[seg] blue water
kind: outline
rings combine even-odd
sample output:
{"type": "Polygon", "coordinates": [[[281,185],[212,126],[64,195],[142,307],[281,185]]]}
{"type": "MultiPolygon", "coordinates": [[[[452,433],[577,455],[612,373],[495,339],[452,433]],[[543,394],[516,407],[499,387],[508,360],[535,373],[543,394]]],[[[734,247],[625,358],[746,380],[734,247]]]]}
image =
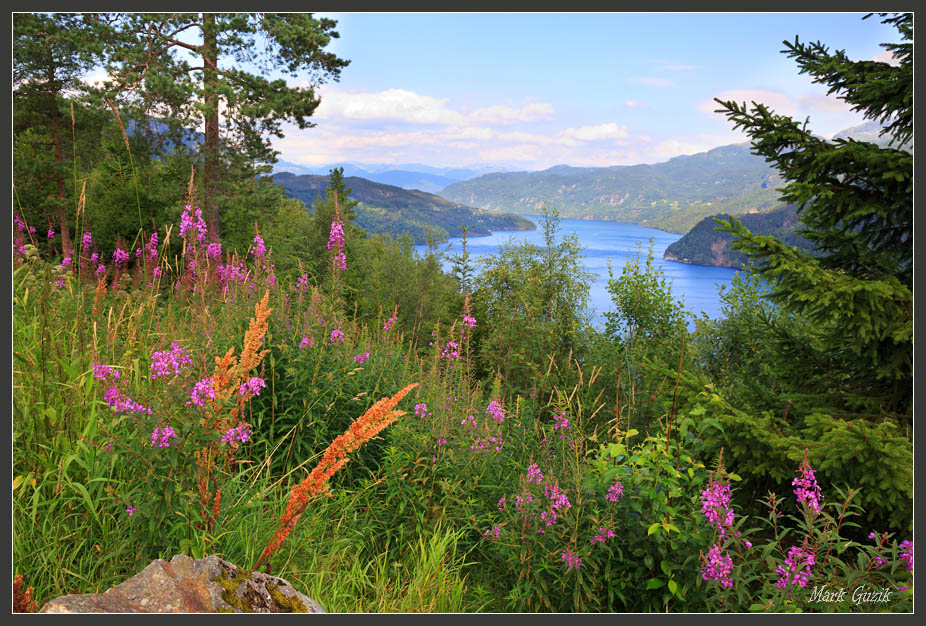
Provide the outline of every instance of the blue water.
{"type": "MultiPolygon", "coordinates": [[[[728,285],[736,272],[730,268],[694,265],[663,260],[664,249],[683,236],[637,225],[616,222],[560,218],[557,238],[574,233],[583,247],[584,268],[597,275],[590,289],[590,312],[597,326],[603,327],[604,315],[611,307],[611,298],[607,291],[608,266],[616,277],[620,275],[622,266],[629,260],[640,256],[641,265],[645,260],[648,248],[652,245],[655,266],[662,269],[671,286],[673,298],[682,302],[688,311],[699,317],[704,314],[711,318],[721,317],[719,285],[728,285]]],[[[535,215],[523,215],[539,226],[533,231],[499,231],[489,236],[468,238],[467,248],[478,272],[479,267],[478,258],[497,254],[500,245],[509,241],[528,242],[543,246],[542,218],[535,215]]],[[[449,271],[452,264],[446,256],[461,252],[461,238],[450,238],[448,242],[438,247],[444,254],[444,268],[449,271]]],[[[427,245],[416,245],[416,249],[421,255],[427,251],[427,245]]]]}

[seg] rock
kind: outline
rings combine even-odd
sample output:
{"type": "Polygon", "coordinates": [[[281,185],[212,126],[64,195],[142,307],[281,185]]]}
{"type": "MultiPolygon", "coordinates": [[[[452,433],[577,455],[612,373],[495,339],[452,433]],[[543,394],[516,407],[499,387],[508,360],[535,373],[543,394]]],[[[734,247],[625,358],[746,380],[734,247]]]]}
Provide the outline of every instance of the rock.
{"type": "Polygon", "coordinates": [[[41,609],[40,613],[160,613],[175,612],[188,613],[247,612],[268,613],[291,612],[325,613],[320,604],[296,590],[285,580],[258,572],[247,572],[216,556],[195,560],[185,555],[176,555],[168,562],[159,559],[154,561],[138,574],[101,594],[87,594],[62,596],[51,600],[41,609]]]}

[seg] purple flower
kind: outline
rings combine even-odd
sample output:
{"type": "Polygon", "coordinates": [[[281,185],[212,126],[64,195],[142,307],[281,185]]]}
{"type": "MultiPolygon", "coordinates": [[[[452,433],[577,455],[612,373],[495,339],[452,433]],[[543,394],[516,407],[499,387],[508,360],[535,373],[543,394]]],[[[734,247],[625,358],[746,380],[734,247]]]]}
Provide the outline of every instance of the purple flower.
{"type": "Polygon", "coordinates": [[[329,342],[333,344],[337,340],[343,343],[344,339],[344,333],[338,328],[336,328],[331,331],[329,342]]]}
{"type": "Polygon", "coordinates": [[[504,496],[499,499],[497,506],[498,510],[501,511],[505,508],[506,499],[504,496]]]}
{"type": "Polygon", "coordinates": [[[95,272],[95,273],[98,278],[102,278],[106,273],[106,267],[104,264],[100,264],[97,268],[95,272]]]}
{"type": "Polygon", "coordinates": [[[783,565],[778,565],[776,571],[780,575],[775,586],[779,589],[785,589],[789,586],[796,586],[805,587],[812,576],[811,568],[815,563],[814,553],[807,551],[801,547],[793,546],[789,551],[788,556],[783,565]]]}
{"type": "Polygon", "coordinates": [[[483,536],[487,539],[491,541],[496,541],[500,536],[500,528],[496,525],[491,529],[484,531],[483,536]]]}
{"type": "Polygon", "coordinates": [[[716,480],[714,473],[711,473],[707,488],[701,491],[702,512],[710,523],[714,524],[719,529],[721,538],[725,535],[727,529],[731,528],[734,520],[734,512],[731,506],[731,495],[730,486],[721,481],[716,480]]]}
{"type": "Polygon", "coordinates": [[[615,503],[619,502],[620,498],[623,494],[623,484],[619,481],[615,481],[609,488],[608,492],[605,497],[609,502],[615,503]]]}
{"type": "Polygon", "coordinates": [[[133,516],[137,508],[131,505],[126,509],[126,513],[130,516],[133,516]]]}
{"type": "Polygon", "coordinates": [[[723,551],[719,543],[717,543],[710,548],[706,556],[702,555],[702,563],[706,566],[700,570],[703,580],[715,580],[720,582],[721,586],[728,588],[733,588],[733,583],[730,575],[733,569],[732,559],[726,551],[723,551]]]}
{"type": "Polygon", "coordinates": [[[415,405],[414,409],[414,413],[416,417],[425,418],[428,414],[427,407],[426,403],[420,403],[415,405]]]}
{"type": "Polygon", "coordinates": [[[300,345],[300,349],[311,348],[314,346],[314,342],[312,338],[305,336],[301,340],[300,345]]]}
{"type": "Polygon", "coordinates": [[[48,239],[53,240],[55,237],[55,231],[53,227],[50,227],[47,232],[47,235],[48,239]]]}
{"type": "Polygon", "coordinates": [[[253,240],[254,246],[251,252],[255,259],[263,259],[266,254],[266,250],[263,239],[259,235],[255,235],[253,240]]]}
{"type": "MultiPolygon", "coordinates": [[[[569,420],[565,416],[565,410],[559,415],[554,414],[554,431],[559,429],[568,430],[570,429],[569,424],[569,420]]],[[[565,437],[565,433],[561,433],[559,438],[564,439],[565,437]]]]}
{"type": "Polygon", "coordinates": [[[92,236],[90,231],[83,232],[81,248],[85,252],[89,251],[92,245],[92,236]]]}
{"type": "Polygon", "coordinates": [[[178,343],[172,342],[170,351],[157,351],[152,354],[152,361],[150,367],[152,371],[151,378],[154,379],[171,374],[179,375],[183,367],[192,366],[192,360],[189,355],[178,343]]]}
{"type": "Polygon", "coordinates": [[[794,491],[797,498],[798,503],[806,506],[817,515],[822,511],[821,507],[822,495],[807,457],[807,451],[805,450],[804,458],[798,471],[800,475],[792,481],[792,485],[796,487],[794,491]]]}
{"type": "Polygon", "coordinates": [[[353,359],[355,363],[363,364],[370,357],[370,353],[368,350],[364,353],[356,355],[353,359]]]}
{"type": "Polygon", "coordinates": [[[533,463],[528,467],[527,476],[527,483],[536,482],[538,485],[543,483],[544,478],[538,465],[533,463]]]}
{"type": "Polygon", "coordinates": [[[149,239],[148,243],[144,246],[148,254],[148,258],[153,261],[157,259],[158,254],[157,250],[158,244],[158,237],[157,232],[154,232],[149,239]]]}
{"type": "Polygon", "coordinates": [[[69,255],[64,257],[62,261],[61,266],[66,268],[71,266],[72,261],[72,257],[69,255]]]}
{"type": "Polygon", "coordinates": [[[114,379],[118,379],[120,375],[118,371],[113,369],[106,365],[100,364],[95,364],[92,366],[93,370],[93,376],[102,382],[106,382],[108,376],[112,376],[114,379]]]}
{"type": "Polygon", "coordinates": [[[202,212],[200,208],[193,209],[187,204],[181,216],[180,237],[186,237],[188,233],[195,233],[195,241],[200,243],[205,241],[207,229],[206,224],[202,218],[202,212]],[[189,213],[192,209],[192,215],[189,213]]]}
{"type": "Polygon", "coordinates": [[[567,569],[579,569],[582,559],[578,557],[575,553],[571,552],[572,551],[563,550],[561,556],[561,560],[565,562],[567,569]]]}
{"type": "Polygon", "coordinates": [[[207,249],[207,253],[209,257],[215,261],[218,261],[222,256],[222,250],[220,242],[213,242],[208,245],[207,249]]]}
{"type": "Polygon", "coordinates": [[[905,540],[898,546],[902,551],[901,558],[905,563],[908,571],[913,572],[913,541],[909,540],[905,540]]]}
{"type": "Polygon", "coordinates": [[[228,430],[221,438],[221,442],[226,443],[232,443],[236,442],[244,443],[249,441],[249,436],[253,433],[247,424],[239,424],[239,425],[228,430]]]}
{"type": "Polygon", "coordinates": [[[191,391],[191,400],[187,402],[187,406],[192,405],[203,407],[206,400],[215,400],[215,391],[212,385],[212,377],[209,376],[197,382],[191,391]]]}
{"type": "Polygon", "coordinates": [[[266,387],[265,381],[259,377],[252,377],[245,383],[240,385],[239,392],[241,396],[256,396],[260,394],[260,389],[266,387]]]}
{"type": "Polygon", "coordinates": [[[383,330],[386,331],[390,330],[397,320],[397,316],[393,315],[393,316],[389,318],[386,322],[383,327],[383,330]]]}
{"type": "Polygon", "coordinates": [[[599,532],[592,538],[592,542],[605,543],[607,539],[614,538],[615,534],[613,530],[609,528],[599,528],[599,532]]]}
{"type": "Polygon", "coordinates": [[[159,428],[155,428],[152,433],[151,440],[152,445],[158,447],[170,447],[170,439],[176,439],[177,435],[170,425],[159,428]]]}
{"type": "Polygon", "coordinates": [[[26,225],[18,215],[14,215],[13,219],[16,226],[18,232],[24,232],[26,229],[26,225]]]}
{"type": "Polygon", "coordinates": [[[490,415],[494,419],[500,423],[503,423],[505,419],[505,416],[500,404],[496,401],[493,400],[488,406],[484,414],[490,415]]]}

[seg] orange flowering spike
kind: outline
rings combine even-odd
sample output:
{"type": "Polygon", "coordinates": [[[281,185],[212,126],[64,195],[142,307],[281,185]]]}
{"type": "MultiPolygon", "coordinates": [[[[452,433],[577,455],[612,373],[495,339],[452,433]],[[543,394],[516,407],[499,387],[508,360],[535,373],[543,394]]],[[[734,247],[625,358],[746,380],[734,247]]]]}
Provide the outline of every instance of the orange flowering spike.
{"type": "Polygon", "coordinates": [[[262,560],[278,548],[285,540],[306,508],[310,498],[325,491],[328,480],[348,461],[347,454],[358,449],[405,413],[393,409],[418,383],[411,383],[391,397],[384,398],[374,404],[360,417],[355,420],[346,431],[337,437],[328,447],[322,456],[321,460],[305,479],[291,489],[289,501],[276,533],[259,558],[253,569],[259,568],[262,560]]]}

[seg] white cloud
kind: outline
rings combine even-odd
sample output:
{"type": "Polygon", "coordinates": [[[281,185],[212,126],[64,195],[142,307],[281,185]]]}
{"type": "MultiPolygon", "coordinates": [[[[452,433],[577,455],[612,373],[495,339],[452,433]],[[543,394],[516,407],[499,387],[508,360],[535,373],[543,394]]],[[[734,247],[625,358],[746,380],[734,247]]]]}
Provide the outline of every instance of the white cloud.
{"type": "Polygon", "coordinates": [[[808,94],[800,98],[799,103],[802,111],[809,112],[821,111],[846,112],[852,112],[852,107],[847,102],[833,95],[819,94],[808,94]]]}
{"type": "Polygon", "coordinates": [[[586,126],[575,128],[568,128],[558,133],[559,136],[582,141],[595,141],[609,139],[617,140],[627,138],[629,134],[626,126],[620,126],[614,122],[593,126],[586,126]]]}
{"type": "Polygon", "coordinates": [[[625,102],[624,105],[631,108],[642,108],[651,109],[652,107],[650,104],[631,99],[625,102]]]}
{"type": "Polygon", "coordinates": [[[409,123],[428,124],[440,124],[458,126],[478,124],[501,125],[550,119],[554,111],[550,103],[530,103],[518,108],[501,105],[497,105],[475,109],[467,114],[449,107],[447,98],[436,98],[401,89],[390,89],[379,92],[350,92],[325,88],[321,92],[321,102],[315,114],[318,119],[329,119],[340,118],[361,120],[368,119],[391,119],[409,123]]]}
{"type": "Polygon", "coordinates": [[[900,66],[900,61],[888,50],[884,50],[871,60],[886,63],[893,66],[900,66]]]}
{"type": "Polygon", "coordinates": [[[630,79],[634,82],[656,87],[671,87],[675,85],[675,83],[666,79],[657,77],[638,77],[630,79]]]}

